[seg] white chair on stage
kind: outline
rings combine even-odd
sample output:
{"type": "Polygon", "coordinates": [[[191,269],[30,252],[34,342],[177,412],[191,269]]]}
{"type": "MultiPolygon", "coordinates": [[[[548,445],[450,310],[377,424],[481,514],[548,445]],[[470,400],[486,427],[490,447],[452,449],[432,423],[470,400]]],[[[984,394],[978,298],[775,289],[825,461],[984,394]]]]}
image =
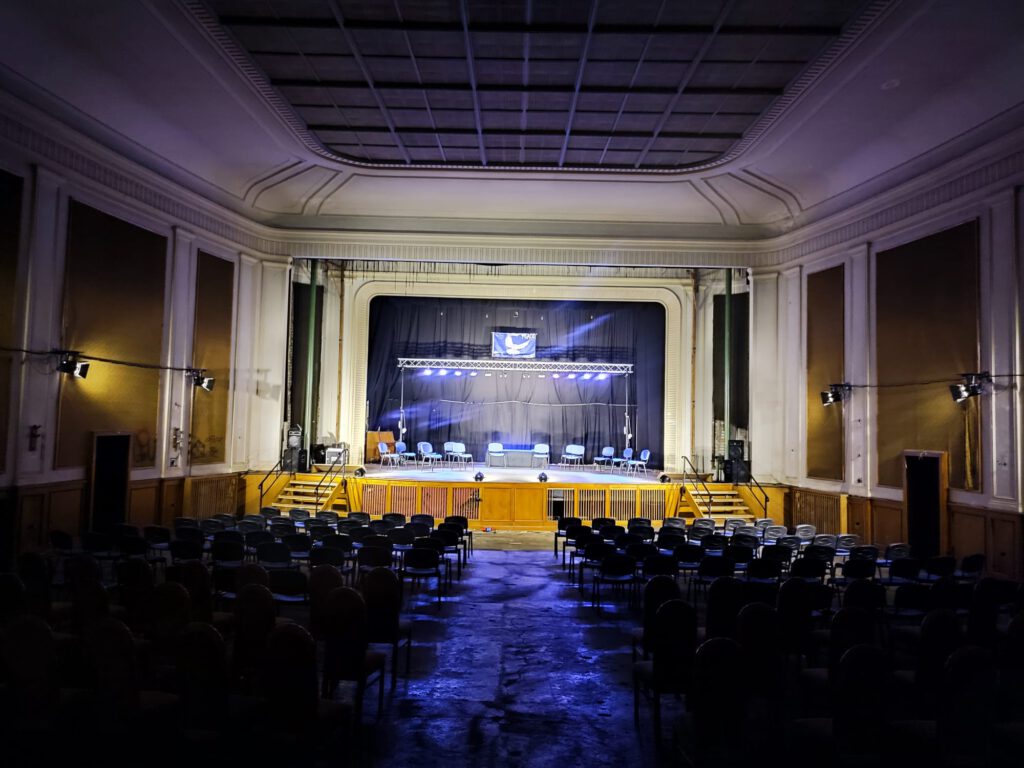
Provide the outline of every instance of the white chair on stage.
{"type": "Polygon", "coordinates": [[[468,469],[472,467],[473,462],[473,458],[472,454],[466,451],[466,445],[461,442],[454,442],[452,445],[452,451],[451,456],[453,462],[457,462],[460,466],[464,466],[468,469]]]}
{"type": "Polygon", "coordinates": [[[582,466],[585,453],[585,446],[576,444],[566,445],[560,458],[559,465],[564,466],[582,466]]]}
{"type": "Polygon", "coordinates": [[[432,471],[437,462],[441,461],[443,457],[438,453],[434,451],[431,443],[426,441],[422,441],[416,444],[420,464],[429,465],[432,471]]]}
{"type": "Polygon", "coordinates": [[[398,462],[399,464],[403,464],[409,461],[415,461],[417,457],[416,452],[408,451],[407,448],[407,444],[403,441],[397,441],[395,444],[395,454],[399,457],[398,462]]]}
{"type": "Polygon", "coordinates": [[[593,460],[596,469],[600,471],[600,467],[605,466],[611,468],[614,457],[615,449],[611,446],[604,446],[601,451],[600,455],[595,456],[593,460]]]}
{"type": "Polygon", "coordinates": [[[631,447],[628,447],[623,450],[621,457],[615,457],[611,460],[613,468],[617,468],[625,470],[628,465],[628,462],[632,460],[634,451],[631,447]]]}
{"type": "Polygon", "coordinates": [[[546,468],[550,462],[550,445],[541,443],[535,444],[531,458],[531,468],[536,466],[546,468]]]}
{"type": "Polygon", "coordinates": [[[625,472],[633,472],[642,471],[647,475],[647,463],[650,457],[651,451],[648,449],[643,449],[640,453],[638,459],[631,459],[626,462],[625,472]]]}
{"type": "Polygon", "coordinates": [[[494,462],[494,460],[500,459],[502,466],[507,466],[507,458],[504,449],[503,444],[499,442],[492,442],[488,444],[487,451],[486,460],[485,462],[487,466],[497,466],[494,462]]]}
{"type": "Polygon", "coordinates": [[[454,464],[455,462],[454,451],[455,441],[445,441],[443,444],[443,459],[446,464],[454,464]]]}
{"type": "Polygon", "coordinates": [[[400,460],[399,455],[395,452],[391,452],[386,442],[378,442],[378,450],[380,458],[380,463],[382,467],[389,465],[393,467],[397,467],[400,460]]]}

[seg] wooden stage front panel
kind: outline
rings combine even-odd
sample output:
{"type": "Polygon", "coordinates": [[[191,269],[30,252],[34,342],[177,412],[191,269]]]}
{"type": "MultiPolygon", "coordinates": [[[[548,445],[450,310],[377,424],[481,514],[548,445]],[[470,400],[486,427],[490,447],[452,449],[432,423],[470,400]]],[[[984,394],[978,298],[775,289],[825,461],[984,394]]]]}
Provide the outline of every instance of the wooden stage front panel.
{"type": "Polygon", "coordinates": [[[515,482],[430,481],[365,477],[347,479],[350,510],[365,512],[376,518],[386,513],[429,514],[439,519],[452,514],[465,515],[473,528],[493,527],[501,529],[554,530],[558,517],[567,516],[590,520],[601,516],[623,521],[638,516],[657,522],[674,515],[679,505],[682,485],[672,483],[629,484],[567,483],[548,484],[515,482]]]}

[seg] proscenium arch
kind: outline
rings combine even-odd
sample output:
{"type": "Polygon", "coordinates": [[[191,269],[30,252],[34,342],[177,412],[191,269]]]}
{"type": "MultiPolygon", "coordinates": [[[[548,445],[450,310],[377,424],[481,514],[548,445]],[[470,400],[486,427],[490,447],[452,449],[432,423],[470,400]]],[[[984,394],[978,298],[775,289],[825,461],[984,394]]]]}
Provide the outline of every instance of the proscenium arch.
{"type": "Polygon", "coordinates": [[[553,276],[461,275],[457,281],[450,275],[420,274],[401,275],[354,270],[346,272],[344,281],[342,359],[340,388],[342,405],[340,414],[339,439],[351,445],[353,460],[363,461],[367,402],[366,377],[369,354],[369,321],[371,301],[378,296],[401,296],[431,298],[564,301],[571,290],[571,300],[586,301],[651,302],[660,304],[665,312],[663,453],[667,471],[675,471],[680,455],[690,455],[691,411],[688,405],[692,400],[689,354],[693,341],[692,313],[693,283],[688,277],[666,286],[664,279],[612,277],[584,277],[574,284],[570,279],[553,276]]]}

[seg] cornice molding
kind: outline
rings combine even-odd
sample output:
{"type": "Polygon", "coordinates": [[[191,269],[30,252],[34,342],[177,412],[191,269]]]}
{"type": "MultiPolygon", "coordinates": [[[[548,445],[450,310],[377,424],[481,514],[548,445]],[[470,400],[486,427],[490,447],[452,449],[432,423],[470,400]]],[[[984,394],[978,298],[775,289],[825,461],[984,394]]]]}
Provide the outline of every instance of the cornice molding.
{"type": "Polygon", "coordinates": [[[64,185],[75,184],[162,218],[171,226],[181,226],[269,261],[291,258],[335,259],[348,261],[423,262],[549,267],[698,268],[746,267],[765,269],[782,267],[828,251],[870,239],[936,209],[990,196],[999,190],[1024,183],[1024,130],[1019,130],[865,202],[785,234],[765,239],[740,240],[533,236],[498,234],[375,232],[270,227],[221,206],[184,187],[136,164],[12,97],[0,93],[0,144],[12,148],[16,156],[4,161],[36,164],[40,172],[58,176],[64,185]]]}

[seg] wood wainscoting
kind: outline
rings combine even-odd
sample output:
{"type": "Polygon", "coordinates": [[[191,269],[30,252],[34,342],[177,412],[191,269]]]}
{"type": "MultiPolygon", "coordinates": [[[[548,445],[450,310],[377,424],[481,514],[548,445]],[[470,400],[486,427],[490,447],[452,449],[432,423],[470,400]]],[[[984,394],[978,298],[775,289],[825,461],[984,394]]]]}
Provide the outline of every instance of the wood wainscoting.
{"type": "Polygon", "coordinates": [[[792,512],[793,525],[808,524],[814,525],[819,533],[847,533],[847,495],[843,494],[796,488],[793,493],[794,497],[792,512]]]}
{"type": "MultiPolygon", "coordinates": [[[[11,489],[9,503],[15,514],[14,531],[16,552],[48,549],[49,545],[49,531],[56,529],[78,536],[89,528],[87,484],[84,480],[16,487],[11,489]]],[[[174,518],[183,514],[185,478],[146,479],[129,482],[129,499],[125,522],[141,527],[152,524],[169,525],[174,518]]],[[[231,475],[232,481],[237,482],[236,475],[231,475]]]]}
{"type": "MultiPolygon", "coordinates": [[[[860,534],[861,540],[883,547],[891,543],[906,542],[908,537],[907,514],[902,500],[860,497],[796,488],[791,491],[793,518],[786,524],[813,523],[820,532],[844,532],[860,534]]],[[[947,508],[949,520],[949,553],[960,559],[969,554],[982,553],[986,555],[986,571],[989,575],[1016,580],[1024,579],[1024,515],[1013,511],[1006,511],[949,503],[947,508]]]]}
{"type": "Polygon", "coordinates": [[[903,502],[900,498],[895,500],[875,498],[870,500],[874,543],[882,547],[892,543],[907,542],[907,518],[903,502]]]}
{"type": "Polygon", "coordinates": [[[951,554],[959,558],[976,553],[984,553],[986,557],[986,570],[989,575],[1017,580],[1024,576],[1024,542],[1022,538],[1022,515],[1016,512],[972,507],[949,503],[951,554]]]}

